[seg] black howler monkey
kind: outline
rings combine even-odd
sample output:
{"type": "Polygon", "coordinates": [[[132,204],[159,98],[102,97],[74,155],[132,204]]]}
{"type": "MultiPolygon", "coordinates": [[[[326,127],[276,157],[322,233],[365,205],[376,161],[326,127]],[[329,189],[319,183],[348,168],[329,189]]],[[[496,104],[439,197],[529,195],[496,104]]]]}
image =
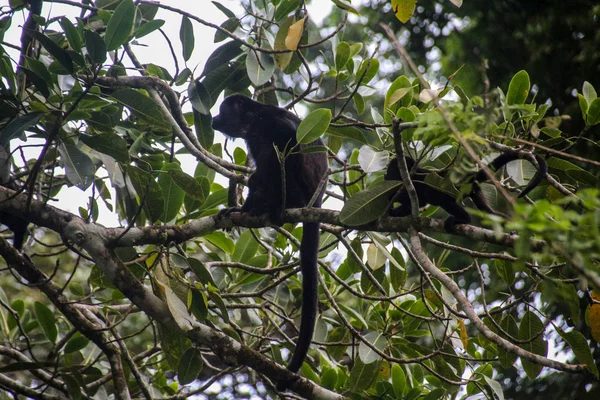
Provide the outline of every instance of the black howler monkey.
{"type": "MultiPolygon", "coordinates": [[[[413,184],[417,193],[420,207],[430,204],[441,207],[450,215],[445,222],[446,231],[451,231],[455,224],[467,224],[471,222],[471,217],[463,206],[459,204],[454,197],[424,183],[425,176],[432,171],[415,166],[415,160],[405,155],[405,160],[409,171],[412,175],[413,184]]],[[[481,169],[469,180],[472,185],[471,191],[468,195],[480,210],[505,217],[505,215],[491,208],[486,200],[479,184],[487,180],[485,172],[481,169]]],[[[390,210],[390,216],[407,216],[411,214],[411,206],[409,197],[406,190],[403,186],[397,195],[392,192],[390,199],[394,198],[400,205],[390,210]]],[[[523,197],[536,187],[547,174],[547,164],[543,158],[538,155],[534,154],[538,165],[538,170],[525,189],[517,197],[523,197]]],[[[494,173],[511,161],[519,159],[519,153],[503,153],[492,161],[487,167],[494,173]]],[[[385,180],[402,180],[396,158],[389,163],[385,176],[385,180]]]]}
{"type": "MultiPolygon", "coordinates": [[[[285,153],[297,145],[296,132],[300,119],[290,112],[278,107],[257,102],[241,95],[232,95],[224,100],[220,107],[220,113],[213,118],[212,127],[230,137],[244,139],[255,165],[255,171],[248,180],[249,193],[240,211],[255,215],[268,214],[274,223],[280,224],[284,209],[306,207],[313,197],[326,173],[328,166],[326,153],[322,152],[301,154],[297,151],[306,146],[324,145],[320,139],[308,144],[297,147],[285,159],[284,176],[282,180],[282,168],[274,146],[281,153],[285,153]]],[[[304,223],[300,252],[300,265],[302,273],[302,313],[300,330],[295,350],[288,366],[289,370],[296,373],[303,363],[312,339],[317,313],[318,277],[317,258],[319,243],[319,223],[304,223]]],[[[321,207],[325,186],[324,184],[312,206],[321,207]]]]}

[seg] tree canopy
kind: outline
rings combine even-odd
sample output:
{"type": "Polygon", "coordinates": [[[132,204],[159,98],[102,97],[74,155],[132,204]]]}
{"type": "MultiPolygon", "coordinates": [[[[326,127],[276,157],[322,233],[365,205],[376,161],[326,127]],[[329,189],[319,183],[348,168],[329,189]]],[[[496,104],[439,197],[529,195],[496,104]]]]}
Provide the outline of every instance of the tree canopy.
{"type": "Polygon", "coordinates": [[[511,2],[380,0],[360,4],[331,0],[329,15],[321,21],[311,18],[320,1],[287,0],[189,3],[186,7],[143,0],[12,0],[0,9],[0,223],[7,228],[0,238],[0,398],[245,398],[380,399],[521,398],[542,391],[545,398],[594,398],[599,394],[600,286],[600,162],[598,158],[600,114],[597,19],[600,8],[587,1],[549,2],[536,8],[526,2],[511,2]],[[292,111],[304,120],[296,132],[299,144],[322,138],[326,145],[301,150],[327,153],[330,168],[323,208],[286,209],[281,227],[265,216],[218,212],[243,203],[254,164],[243,142],[233,142],[212,129],[211,121],[223,96],[239,93],[292,111]],[[286,368],[298,332],[302,290],[298,257],[303,222],[320,222],[319,313],[311,349],[297,380],[286,368]],[[466,205],[474,221],[448,229],[442,207],[420,205],[414,191],[415,171],[404,165],[404,154],[429,171],[423,184],[466,205]],[[479,211],[469,198],[476,176],[486,176],[481,188],[487,202],[499,215],[479,211]],[[412,215],[392,218],[389,213],[399,187],[409,192],[412,215]],[[516,158],[498,172],[490,170],[489,163],[504,153],[516,158]],[[516,198],[540,169],[543,181],[524,198],[516,198]],[[217,47],[200,66],[191,61],[210,41],[217,47]],[[169,52],[141,58],[140,49],[164,43],[169,52]],[[396,162],[403,180],[384,180],[388,164],[396,162]],[[204,18],[206,6],[220,11],[219,23],[204,18]],[[178,37],[166,29],[165,21],[178,21],[178,37]],[[74,190],[85,195],[72,213],[74,190]],[[277,392],[276,383],[290,380],[288,392],[277,392]],[[196,34],[199,26],[210,30],[211,37],[196,34]],[[72,13],[59,16],[59,5],[72,13]]]}

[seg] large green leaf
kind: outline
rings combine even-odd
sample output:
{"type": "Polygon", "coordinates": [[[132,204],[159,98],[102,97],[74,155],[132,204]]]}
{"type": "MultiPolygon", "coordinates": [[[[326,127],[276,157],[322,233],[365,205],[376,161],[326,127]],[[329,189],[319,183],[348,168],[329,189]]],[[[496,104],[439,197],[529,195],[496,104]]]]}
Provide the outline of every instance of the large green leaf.
{"type": "Polygon", "coordinates": [[[342,223],[349,226],[358,226],[375,220],[381,216],[389,202],[389,195],[400,187],[401,182],[395,181],[388,181],[384,180],[376,183],[368,187],[368,189],[357,193],[350,198],[345,204],[340,213],[339,218],[342,223]]]}
{"type": "Polygon", "coordinates": [[[379,60],[375,58],[370,58],[372,59],[363,60],[360,65],[356,75],[357,80],[362,78],[361,85],[365,85],[369,83],[373,79],[377,73],[379,69],[380,64],[379,60]]]}
{"type": "Polygon", "coordinates": [[[210,114],[210,109],[213,103],[210,94],[206,88],[203,83],[198,80],[193,80],[188,87],[188,96],[192,105],[195,110],[204,115],[210,114]]]}
{"type": "Polygon", "coordinates": [[[78,30],[68,18],[63,16],[59,21],[60,24],[63,29],[66,38],[71,48],[76,52],[80,52],[82,47],[83,41],[81,36],[78,30]]]}
{"type": "Polygon", "coordinates": [[[58,336],[58,330],[56,325],[56,321],[53,313],[48,307],[38,301],[34,302],[34,308],[36,319],[41,328],[48,340],[55,344],[58,336]]]}
{"type": "Polygon", "coordinates": [[[201,371],[203,367],[203,361],[200,350],[194,347],[189,347],[184,353],[179,361],[177,372],[179,384],[184,385],[193,382],[197,378],[201,371]]]}
{"type": "MultiPolygon", "coordinates": [[[[526,342],[520,344],[520,347],[535,354],[545,357],[547,356],[548,344],[543,338],[544,325],[537,315],[531,311],[527,311],[521,320],[517,338],[526,342]]],[[[526,373],[529,379],[535,379],[539,374],[543,368],[543,366],[521,357],[521,362],[526,373]]]]}
{"type": "Polygon", "coordinates": [[[90,59],[92,63],[100,65],[104,63],[107,58],[107,53],[106,44],[103,38],[97,33],[93,31],[86,29],[84,32],[84,36],[86,47],[87,52],[90,59]]]}
{"type": "Polygon", "coordinates": [[[599,372],[589,345],[585,337],[579,332],[574,330],[569,332],[565,332],[561,329],[558,329],[558,332],[563,339],[568,343],[578,361],[586,365],[589,371],[597,378],[599,377],[599,372]]]}
{"type": "Polygon", "coordinates": [[[135,189],[140,200],[144,199],[143,207],[147,217],[151,223],[158,221],[163,216],[165,204],[161,187],[157,183],[152,175],[145,171],[135,166],[129,165],[126,171],[135,189]]]}
{"type": "Polygon", "coordinates": [[[161,219],[164,222],[168,222],[174,220],[177,216],[183,204],[184,197],[185,193],[179,185],[175,181],[172,175],[178,175],[178,179],[182,177],[177,173],[182,173],[179,164],[175,163],[166,163],[161,170],[168,173],[159,174],[158,179],[158,183],[162,190],[164,201],[164,214],[161,219]]]}
{"type": "Polygon", "coordinates": [[[376,151],[369,146],[363,145],[359,150],[358,161],[362,169],[365,173],[369,173],[379,171],[385,169],[389,161],[389,152],[385,151],[376,151]]]}
{"type": "Polygon", "coordinates": [[[508,105],[519,104],[524,104],[529,92],[530,86],[530,80],[529,76],[527,72],[523,70],[517,72],[511,80],[506,97],[506,101],[508,105]]]}
{"type": "Polygon", "coordinates": [[[135,37],[139,39],[151,33],[160,28],[165,24],[165,20],[153,20],[144,23],[139,26],[135,33],[135,37]]]}
{"type": "Polygon", "coordinates": [[[75,145],[68,143],[63,143],[58,148],[65,170],[67,178],[71,184],[78,187],[82,190],[86,190],[90,186],[94,179],[95,171],[95,167],[93,162],[89,156],[84,153],[75,145]]]}
{"type": "Polygon", "coordinates": [[[4,146],[9,143],[9,141],[22,135],[26,129],[37,124],[40,119],[45,113],[43,112],[30,112],[30,113],[17,117],[4,127],[0,132],[0,145],[4,146]]]}
{"type": "Polygon", "coordinates": [[[101,153],[106,154],[112,157],[117,161],[123,163],[129,163],[129,155],[126,141],[121,137],[113,133],[102,133],[94,136],[84,135],[80,135],[80,140],[89,147],[101,153]]]}
{"type": "MultiPolygon", "coordinates": [[[[203,202],[209,194],[201,183],[193,177],[178,169],[169,169],[168,174],[172,179],[175,184],[180,188],[189,196],[193,199],[203,202]]],[[[201,177],[199,179],[207,179],[201,177]]]]}
{"type": "Polygon", "coordinates": [[[105,39],[107,50],[112,51],[120,47],[133,34],[133,30],[136,11],[136,7],[132,0],[122,0],[115,10],[108,23],[106,28],[105,39]]]}
{"type": "Polygon", "coordinates": [[[335,57],[335,67],[338,72],[343,70],[351,56],[350,54],[351,50],[350,51],[350,46],[347,42],[343,41],[344,42],[340,42],[336,48],[335,57]]]}
{"type": "Polygon", "coordinates": [[[275,69],[275,63],[271,54],[255,51],[250,49],[246,58],[246,68],[248,76],[253,84],[258,87],[268,82],[271,78],[275,69]]]}
{"type": "Polygon", "coordinates": [[[234,262],[246,262],[254,256],[258,250],[259,244],[252,234],[252,231],[249,229],[243,232],[240,236],[236,242],[235,250],[231,258],[234,262]]]}
{"type": "Polygon", "coordinates": [[[33,36],[48,52],[53,57],[70,73],[74,73],[74,67],[71,58],[67,52],[61,47],[49,38],[40,32],[34,31],[30,31],[29,34],[33,36]]]}
{"type": "Polygon", "coordinates": [[[127,88],[116,91],[112,95],[117,101],[127,107],[140,118],[146,121],[150,124],[154,125],[158,128],[167,128],[170,126],[163,116],[161,108],[151,99],[137,90],[127,88]]]}
{"type": "Polygon", "coordinates": [[[183,57],[185,61],[188,61],[191,56],[195,46],[195,40],[193,28],[191,21],[187,16],[183,16],[179,34],[180,34],[180,39],[182,46],[183,57]]]}
{"type": "Polygon", "coordinates": [[[298,127],[296,135],[297,142],[303,144],[308,144],[319,138],[328,128],[331,120],[332,114],[330,109],[321,108],[311,112],[300,124],[298,127]]]}
{"type": "Polygon", "coordinates": [[[377,361],[369,364],[364,364],[360,359],[356,357],[354,365],[351,371],[349,380],[350,386],[350,390],[353,392],[359,392],[368,389],[375,381],[378,375],[379,370],[381,361],[377,361]]]}
{"type": "Polygon", "coordinates": [[[590,125],[595,125],[599,123],[600,123],[600,98],[597,98],[593,100],[589,106],[587,113],[587,124],[590,125]]]}

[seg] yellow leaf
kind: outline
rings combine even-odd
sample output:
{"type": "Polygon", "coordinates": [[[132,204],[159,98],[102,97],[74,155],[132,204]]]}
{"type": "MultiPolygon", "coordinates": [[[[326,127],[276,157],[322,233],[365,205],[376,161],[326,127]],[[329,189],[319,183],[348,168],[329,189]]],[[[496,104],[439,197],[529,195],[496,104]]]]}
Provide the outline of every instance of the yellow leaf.
{"type": "Polygon", "coordinates": [[[413,16],[416,5],[416,0],[391,0],[392,8],[398,20],[399,20],[403,23],[406,23],[413,16]]]}
{"type": "Polygon", "coordinates": [[[461,342],[462,342],[464,348],[467,349],[469,340],[469,338],[467,333],[465,324],[463,320],[458,320],[459,333],[461,342]]]}
{"type": "MultiPolygon", "coordinates": [[[[291,26],[296,22],[294,17],[292,16],[287,18],[284,22],[280,24],[279,31],[277,32],[274,44],[274,50],[289,50],[286,46],[286,39],[288,35],[290,26],[291,26]]],[[[280,70],[284,70],[289,64],[293,55],[292,51],[287,53],[278,53],[274,54],[275,61],[277,66],[280,70]]]]}
{"type": "Polygon", "coordinates": [[[288,50],[293,50],[293,51],[297,50],[303,31],[305,21],[307,17],[305,17],[291,25],[289,28],[288,33],[285,39],[285,45],[288,50]]]}
{"type": "Polygon", "coordinates": [[[600,300],[600,295],[593,290],[591,296],[594,301],[594,303],[589,306],[588,310],[587,321],[590,328],[592,337],[598,342],[600,343],[600,304],[595,302],[600,300]]]}

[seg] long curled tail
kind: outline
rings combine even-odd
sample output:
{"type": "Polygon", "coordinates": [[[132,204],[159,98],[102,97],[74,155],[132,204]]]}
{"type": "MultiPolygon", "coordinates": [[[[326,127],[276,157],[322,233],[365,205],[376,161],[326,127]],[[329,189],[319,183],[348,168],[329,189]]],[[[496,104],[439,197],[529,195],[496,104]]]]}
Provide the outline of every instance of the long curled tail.
{"type": "Polygon", "coordinates": [[[304,223],[303,228],[303,235],[300,248],[300,264],[302,275],[302,312],[300,329],[298,338],[294,352],[287,368],[292,372],[297,373],[302,365],[307,354],[312,340],[317,315],[318,289],[318,270],[317,261],[319,246],[319,241],[320,223],[304,223]]]}
{"type": "MultiPolygon", "coordinates": [[[[473,184],[473,190],[471,194],[471,197],[479,209],[494,214],[503,216],[505,215],[490,208],[485,200],[478,183],[486,181],[488,178],[484,171],[485,170],[479,170],[475,176],[473,184]]],[[[533,154],[536,160],[538,165],[536,173],[522,192],[518,195],[519,199],[525,196],[541,183],[541,181],[547,176],[548,167],[545,159],[537,154],[533,154]]],[[[515,152],[501,154],[490,163],[487,167],[493,172],[495,172],[510,162],[522,158],[522,154],[515,152]]]]}

